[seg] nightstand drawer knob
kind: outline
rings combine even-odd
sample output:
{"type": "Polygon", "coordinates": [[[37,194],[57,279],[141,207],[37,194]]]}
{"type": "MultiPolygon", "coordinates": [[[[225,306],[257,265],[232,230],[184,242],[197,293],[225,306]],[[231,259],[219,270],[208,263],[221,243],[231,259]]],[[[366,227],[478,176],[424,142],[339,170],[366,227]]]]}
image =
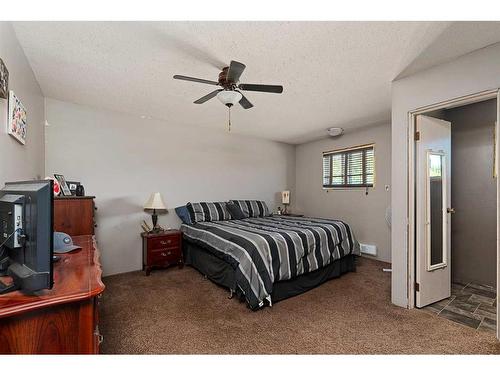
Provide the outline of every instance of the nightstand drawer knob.
{"type": "Polygon", "coordinates": [[[166,252],[168,253],[162,252],[161,254],[162,256],[167,257],[165,256],[171,255],[171,251],[166,252]]]}
{"type": "Polygon", "coordinates": [[[166,240],[168,241],[161,241],[160,243],[163,245],[167,245],[171,243],[173,241],[170,240],[166,240]]]}

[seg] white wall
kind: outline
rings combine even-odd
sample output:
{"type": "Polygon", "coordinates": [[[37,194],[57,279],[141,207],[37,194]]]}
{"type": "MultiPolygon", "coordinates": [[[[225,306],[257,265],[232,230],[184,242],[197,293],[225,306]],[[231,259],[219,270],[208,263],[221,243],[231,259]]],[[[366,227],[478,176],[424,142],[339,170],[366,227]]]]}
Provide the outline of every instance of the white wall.
{"type": "Polygon", "coordinates": [[[46,130],[46,173],[60,173],[70,180],[82,181],[88,195],[96,195],[98,229],[96,235],[102,255],[104,273],[107,275],[141,269],[140,223],[142,219],[150,220],[150,216],[143,212],[142,207],[151,192],[160,191],[170,211],[166,216],[160,216],[159,222],[162,226],[178,227],[180,223],[173,208],[189,201],[225,201],[231,199],[264,199],[273,210],[280,191],[288,188],[292,189],[295,178],[295,146],[228,133],[222,123],[220,131],[201,128],[175,126],[175,118],[170,122],[147,120],[120,113],[99,110],[46,98],[46,114],[49,125],[46,130]]]}
{"type": "Polygon", "coordinates": [[[12,26],[9,22],[0,22],[0,56],[9,71],[9,89],[14,91],[21,100],[27,111],[28,120],[27,139],[25,146],[19,143],[7,133],[7,121],[8,99],[0,99],[0,188],[6,181],[27,180],[44,176],[44,101],[41,90],[29,65],[22,49],[19,44],[12,26]]]}
{"type": "Polygon", "coordinates": [[[340,219],[350,223],[359,242],[377,245],[378,249],[377,259],[390,262],[390,230],[385,219],[386,208],[390,205],[390,191],[385,191],[385,185],[389,185],[390,181],[391,148],[390,143],[391,131],[390,124],[362,128],[349,132],[338,138],[328,138],[300,145],[296,149],[296,211],[311,216],[327,217],[340,219]],[[376,181],[374,188],[369,188],[369,195],[364,194],[366,189],[323,190],[322,185],[322,152],[347,147],[359,145],[369,143],[375,143],[376,181]]]}
{"type": "Polygon", "coordinates": [[[451,62],[437,66],[417,74],[404,78],[393,83],[392,101],[392,231],[391,239],[392,245],[392,303],[404,307],[408,306],[407,285],[408,276],[407,271],[407,194],[408,190],[407,177],[408,170],[407,139],[408,113],[418,108],[454,98],[500,87],[500,44],[496,44],[463,56],[451,62]]]}

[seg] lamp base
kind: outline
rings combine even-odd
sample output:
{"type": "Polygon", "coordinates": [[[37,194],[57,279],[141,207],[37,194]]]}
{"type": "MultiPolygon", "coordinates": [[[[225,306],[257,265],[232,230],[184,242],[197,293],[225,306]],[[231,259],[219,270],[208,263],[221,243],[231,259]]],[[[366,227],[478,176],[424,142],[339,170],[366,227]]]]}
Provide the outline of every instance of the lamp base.
{"type": "Polygon", "coordinates": [[[156,210],[153,210],[152,218],[153,228],[150,232],[151,233],[159,233],[163,231],[163,229],[159,226],[158,225],[158,215],[156,214],[156,210]]]}
{"type": "Polygon", "coordinates": [[[152,218],[153,230],[157,227],[158,215],[156,214],[156,210],[153,210],[152,218]]]}
{"type": "Polygon", "coordinates": [[[284,204],[284,208],[282,212],[283,215],[284,213],[284,215],[288,214],[288,208],[287,210],[288,204],[284,204]]]}
{"type": "Polygon", "coordinates": [[[160,226],[158,224],[158,216],[155,209],[153,209],[152,217],[152,221],[153,227],[149,232],[150,233],[154,233],[154,234],[163,232],[165,230],[160,226]]]}

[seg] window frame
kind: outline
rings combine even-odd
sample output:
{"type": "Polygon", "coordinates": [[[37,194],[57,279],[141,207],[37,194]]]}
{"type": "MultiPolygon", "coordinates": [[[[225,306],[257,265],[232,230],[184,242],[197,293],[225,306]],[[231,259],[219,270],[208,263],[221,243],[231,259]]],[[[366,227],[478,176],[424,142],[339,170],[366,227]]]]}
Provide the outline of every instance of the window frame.
{"type": "MultiPolygon", "coordinates": [[[[365,189],[375,187],[376,183],[376,147],[375,143],[365,144],[333,150],[322,152],[322,184],[323,190],[365,189]],[[330,157],[330,167],[329,180],[330,184],[324,184],[323,182],[325,177],[324,164],[324,160],[325,156],[332,156],[336,154],[342,154],[345,159],[348,154],[361,150],[367,150],[369,149],[373,149],[373,183],[369,184],[365,183],[359,184],[348,184],[347,181],[348,174],[347,173],[348,163],[345,161],[344,170],[342,176],[344,180],[344,184],[340,185],[339,184],[335,185],[332,184],[332,174],[333,172],[332,157],[330,157]]],[[[363,173],[362,171],[363,180],[366,181],[366,163],[364,160],[362,163],[363,173]]],[[[366,158],[366,152],[363,152],[363,158],[366,158]]]]}

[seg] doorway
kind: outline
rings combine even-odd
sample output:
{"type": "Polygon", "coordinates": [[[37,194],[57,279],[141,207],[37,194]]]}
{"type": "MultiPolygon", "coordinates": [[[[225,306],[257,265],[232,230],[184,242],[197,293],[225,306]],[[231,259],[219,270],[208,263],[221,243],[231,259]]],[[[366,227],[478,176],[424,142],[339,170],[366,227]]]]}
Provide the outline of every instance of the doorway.
{"type": "Polygon", "coordinates": [[[481,331],[497,334],[497,230],[496,123],[498,112],[497,95],[465,103],[454,103],[415,114],[414,119],[415,130],[414,149],[414,251],[413,274],[415,282],[413,290],[414,307],[425,309],[442,317],[481,331]]]}

